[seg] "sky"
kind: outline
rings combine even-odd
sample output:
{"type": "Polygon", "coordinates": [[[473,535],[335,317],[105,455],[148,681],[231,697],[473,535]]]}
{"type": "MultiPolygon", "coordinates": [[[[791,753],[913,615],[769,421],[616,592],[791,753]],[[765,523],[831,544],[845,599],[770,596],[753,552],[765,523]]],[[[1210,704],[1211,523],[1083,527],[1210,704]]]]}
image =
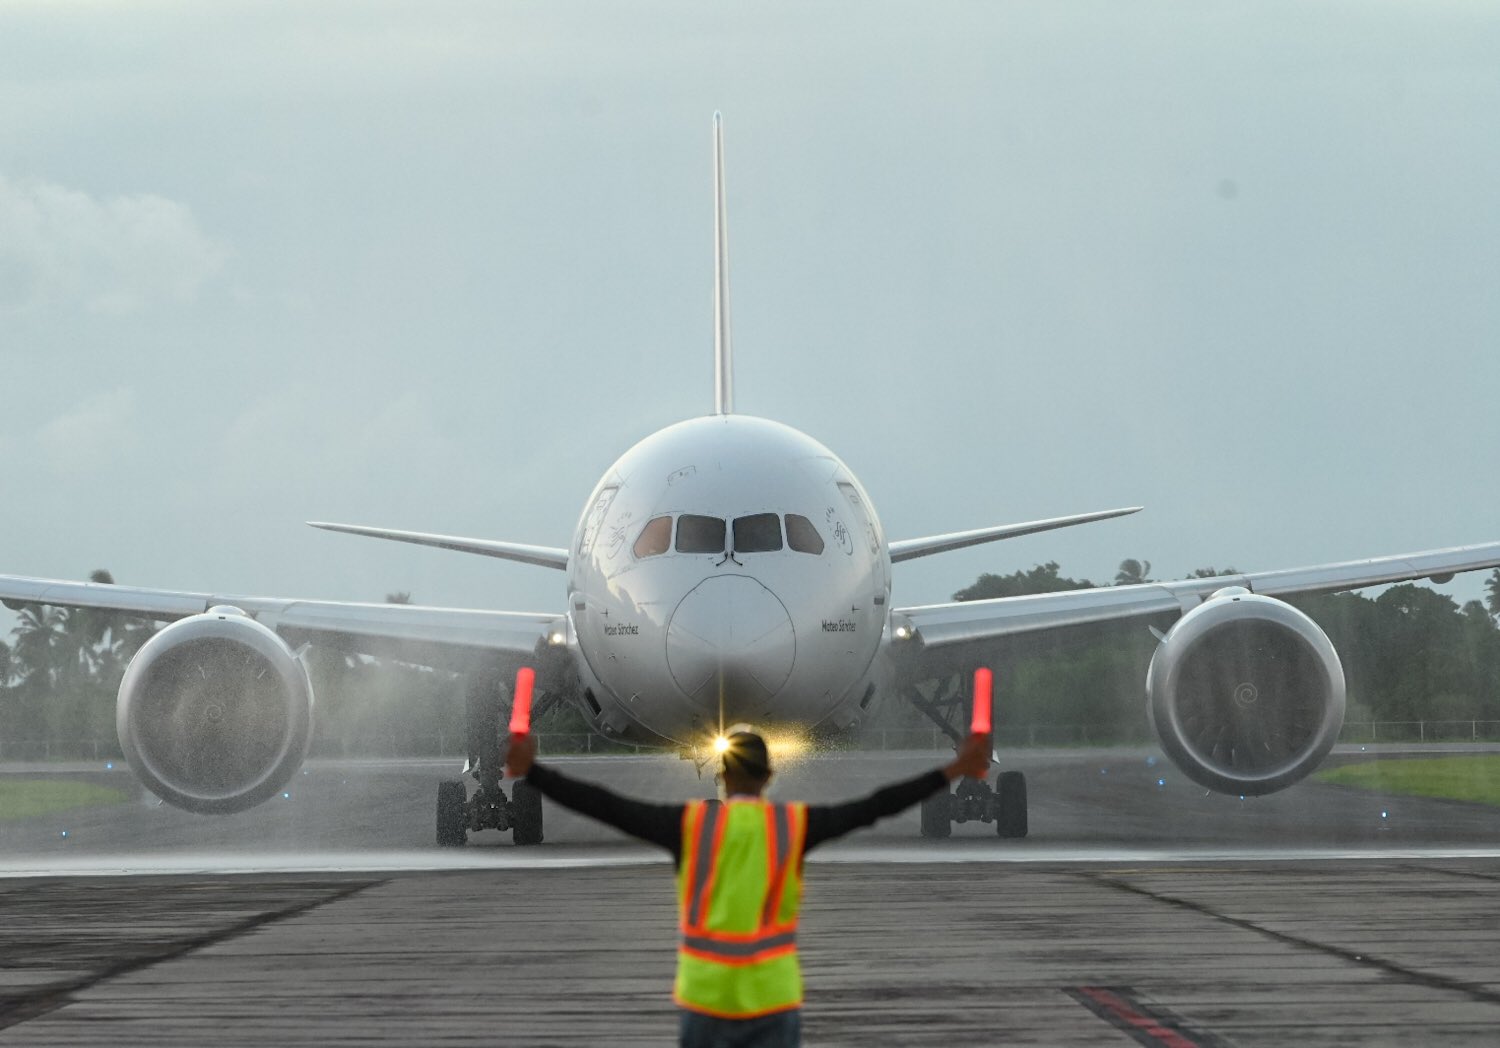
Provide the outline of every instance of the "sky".
{"type": "MultiPolygon", "coordinates": [[[[359,601],[407,590],[423,604],[560,611],[565,581],[558,571],[313,531],[303,521],[326,520],[566,546],[592,485],[635,440],[713,407],[711,114],[725,114],[737,409],[795,425],[832,448],[865,483],[892,539],[1138,504],[1140,515],[897,565],[894,604],[940,602],[979,576],[1059,560],[1065,573],[1109,582],[1123,557],[1146,559],[1160,578],[1211,566],[1259,570],[1500,540],[1494,403],[1500,367],[1500,10],[1490,2],[1156,2],[858,3],[94,3],[0,0],[0,572],[72,579],[104,566],[125,584],[359,601]]],[[[1473,575],[1444,588],[1462,600],[1482,593],[1473,575]]]]}

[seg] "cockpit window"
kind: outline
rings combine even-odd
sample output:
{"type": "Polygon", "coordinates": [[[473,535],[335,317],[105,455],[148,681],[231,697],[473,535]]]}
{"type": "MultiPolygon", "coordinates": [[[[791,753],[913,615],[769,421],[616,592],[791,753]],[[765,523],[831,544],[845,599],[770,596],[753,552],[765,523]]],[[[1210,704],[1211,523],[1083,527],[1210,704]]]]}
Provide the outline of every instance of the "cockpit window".
{"type": "Polygon", "coordinates": [[[782,549],[781,525],[778,516],[773,513],[763,513],[736,518],[733,524],[734,543],[733,548],[736,553],[751,553],[777,551],[782,549]]]}
{"type": "Polygon", "coordinates": [[[721,553],[725,551],[726,525],[725,519],[684,513],[678,520],[676,550],[683,553],[721,553]]]}
{"type": "Polygon", "coordinates": [[[794,551],[817,555],[821,554],[825,548],[823,539],[809,519],[797,514],[786,514],[785,521],[788,546],[794,551]]]}
{"type": "Polygon", "coordinates": [[[641,558],[655,556],[665,553],[670,549],[672,517],[668,516],[661,516],[648,521],[634,545],[633,550],[636,557],[641,558]]]}

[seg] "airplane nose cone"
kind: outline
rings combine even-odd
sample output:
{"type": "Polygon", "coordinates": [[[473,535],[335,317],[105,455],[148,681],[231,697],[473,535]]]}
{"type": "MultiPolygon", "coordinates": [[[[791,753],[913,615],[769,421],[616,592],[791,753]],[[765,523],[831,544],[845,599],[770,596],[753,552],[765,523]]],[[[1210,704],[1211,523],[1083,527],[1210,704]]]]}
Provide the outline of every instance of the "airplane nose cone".
{"type": "Polygon", "coordinates": [[[683,693],[698,706],[728,720],[751,719],[762,715],[766,703],[777,694],[789,678],[795,657],[795,632],[787,610],[774,593],[753,578],[727,575],[708,578],[687,594],[674,612],[666,634],[667,662],[672,676],[683,693]]]}

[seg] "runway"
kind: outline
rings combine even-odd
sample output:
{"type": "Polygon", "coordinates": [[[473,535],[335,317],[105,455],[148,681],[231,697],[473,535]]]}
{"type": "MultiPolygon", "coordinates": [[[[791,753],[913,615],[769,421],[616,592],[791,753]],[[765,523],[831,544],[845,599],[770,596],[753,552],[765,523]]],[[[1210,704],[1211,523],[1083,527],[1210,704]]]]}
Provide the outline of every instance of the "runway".
{"type": "MultiPolygon", "coordinates": [[[[1213,794],[1190,782],[1152,750],[1023,750],[1003,763],[1027,773],[1031,832],[1025,841],[999,841],[991,824],[957,824],[949,842],[922,841],[915,809],[814,852],[817,861],[948,862],[1166,861],[1215,858],[1248,861],[1297,858],[1384,857],[1485,857],[1500,854],[1500,812],[1480,806],[1420,798],[1389,797],[1309,782],[1268,797],[1242,799],[1213,794]]],[[[433,847],[436,783],[459,772],[454,761],[312,761],[288,785],[283,796],[236,816],[197,816],[162,804],[139,789],[127,770],[96,764],[0,766],[0,775],[16,780],[57,776],[113,786],[138,798],[131,803],[0,824],[5,874],[192,872],[458,870],[659,861],[659,854],[589,820],[546,803],[546,843],[539,849],[517,849],[499,832],[476,833],[465,850],[433,847]]],[[[944,758],[936,752],[825,754],[783,768],[772,795],[818,802],[850,798],[939,765],[944,758]]],[[[631,795],[664,801],[714,795],[711,772],[699,777],[690,761],[654,755],[556,759],[557,767],[631,795]]],[[[1450,748],[1379,750],[1383,759],[1454,750],[1450,748]]],[[[1334,753],[1329,764],[1372,756],[1354,747],[1334,753]]]]}
{"type": "MultiPolygon", "coordinates": [[[[1001,842],[985,824],[958,826],[950,842],[921,842],[912,812],[813,854],[801,938],[808,988],[808,1045],[1489,1044],[1500,1025],[1498,814],[1474,805],[1380,797],[1312,783],[1255,802],[1204,795],[1143,750],[1027,753],[1007,763],[1029,773],[1033,836],[1001,842]]],[[[586,821],[549,808],[546,845],[518,850],[494,833],[459,851],[431,847],[434,782],[452,768],[435,763],[313,763],[281,800],[228,819],[205,819],[139,802],[2,824],[6,873],[0,887],[0,1045],[657,1044],[672,1043],[673,888],[665,859],[586,821]]],[[[851,796],[938,762],[932,753],[825,757],[787,770],[779,792],[816,800],[851,796]]],[[[711,791],[684,762],[657,757],[566,761],[566,769],[635,794],[668,798],[711,791]]],[[[13,776],[67,775],[123,783],[126,773],[82,766],[6,769],[13,776]]]]}

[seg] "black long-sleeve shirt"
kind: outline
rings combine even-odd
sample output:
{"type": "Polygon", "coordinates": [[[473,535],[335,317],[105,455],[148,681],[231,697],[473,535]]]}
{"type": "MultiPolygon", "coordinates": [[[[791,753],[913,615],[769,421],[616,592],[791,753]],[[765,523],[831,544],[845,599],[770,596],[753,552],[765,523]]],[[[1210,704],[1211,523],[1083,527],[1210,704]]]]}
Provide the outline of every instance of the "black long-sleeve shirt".
{"type": "MultiPolygon", "coordinates": [[[[630,835],[662,847],[671,853],[675,864],[680,863],[682,847],[682,818],[685,805],[650,803],[625,797],[606,788],[572,778],[548,766],[535,762],[525,779],[553,801],[612,826],[630,835]]],[[[879,789],[865,798],[837,805],[808,805],[803,854],[816,846],[897,813],[947,787],[948,780],[939,768],[917,777],[879,789]]]]}

